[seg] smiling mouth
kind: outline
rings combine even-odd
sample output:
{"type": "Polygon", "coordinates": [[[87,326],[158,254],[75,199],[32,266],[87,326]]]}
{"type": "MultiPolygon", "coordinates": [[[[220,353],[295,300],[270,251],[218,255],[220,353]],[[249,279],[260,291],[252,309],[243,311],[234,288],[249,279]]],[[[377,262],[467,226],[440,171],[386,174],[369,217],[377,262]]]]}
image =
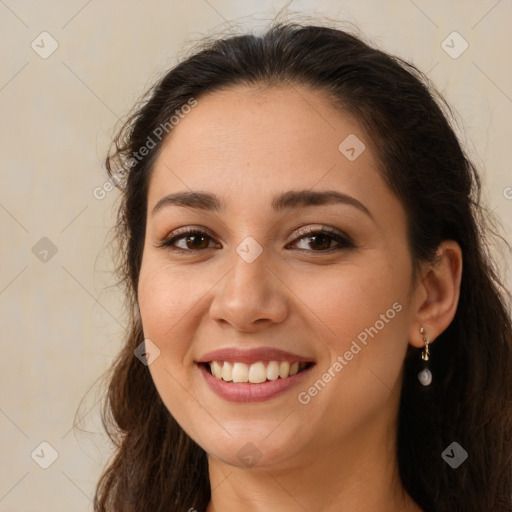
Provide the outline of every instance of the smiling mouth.
{"type": "Polygon", "coordinates": [[[225,382],[258,384],[273,380],[289,378],[299,373],[312,366],[315,363],[309,362],[303,362],[271,361],[261,361],[251,364],[247,364],[239,362],[221,361],[213,361],[208,363],[202,363],[208,372],[216,378],[225,382]]]}

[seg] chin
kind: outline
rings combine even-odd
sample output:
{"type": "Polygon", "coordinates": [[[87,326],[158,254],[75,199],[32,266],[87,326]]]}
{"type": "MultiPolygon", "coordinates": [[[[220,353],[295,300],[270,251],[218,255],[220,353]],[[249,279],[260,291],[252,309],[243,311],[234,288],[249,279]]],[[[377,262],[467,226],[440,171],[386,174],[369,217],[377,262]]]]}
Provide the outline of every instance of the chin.
{"type": "Polygon", "coordinates": [[[215,431],[188,433],[194,440],[198,444],[206,451],[208,455],[217,459],[228,465],[241,468],[269,468],[284,464],[291,458],[298,454],[304,444],[298,435],[300,429],[291,430],[289,426],[279,434],[276,430],[275,422],[270,422],[266,425],[262,422],[252,428],[250,424],[240,420],[237,424],[228,428],[230,435],[219,426],[215,431]]]}

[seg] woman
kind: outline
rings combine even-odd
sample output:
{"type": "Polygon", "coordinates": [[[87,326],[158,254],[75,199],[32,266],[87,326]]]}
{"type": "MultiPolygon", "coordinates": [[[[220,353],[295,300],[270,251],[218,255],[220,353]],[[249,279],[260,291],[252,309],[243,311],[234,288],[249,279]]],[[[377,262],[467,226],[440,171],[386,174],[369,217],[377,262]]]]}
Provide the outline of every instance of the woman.
{"type": "Polygon", "coordinates": [[[106,164],[122,191],[116,235],[120,244],[119,272],[126,285],[131,321],[123,350],[113,365],[102,420],[118,449],[97,486],[95,511],[346,511],[511,512],[512,434],[512,332],[504,292],[483,241],[488,232],[479,198],[479,179],[447,120],[448,109],[415,66],[373,48],[351,34],[333,28],[275,23],[262,37],[248,35],[220,39],[204,46],[165,75],[121,130],[106,164]]]}

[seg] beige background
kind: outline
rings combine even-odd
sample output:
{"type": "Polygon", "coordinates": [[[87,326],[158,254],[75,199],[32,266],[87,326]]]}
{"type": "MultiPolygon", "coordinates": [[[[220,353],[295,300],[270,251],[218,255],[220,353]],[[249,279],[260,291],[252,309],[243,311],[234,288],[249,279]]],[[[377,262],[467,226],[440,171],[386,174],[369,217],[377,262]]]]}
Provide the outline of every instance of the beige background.
{"type": "MultiPolygon", "coordinates": [[[[115,126],[150,82],[182,55],[187,42],[218,29],[229,20],[240,26],[263,25],[285,2],[208,0],[167,1],[26,1],[0,0],[0,33],[2,64],[0,68],[1,150],[0,228],[2,233],[0,279],[1,338],[2,342],[0,420],[2,463],[0,467],[0,511],[38,512],[91,511],[93,490],[110,449],[98,421],[100,395],[95,387],[86,395],[81,426],[91,434],[71,431],[78,403],[111,360],[120,346],[123,317],[121,298],[112,283],[110,255],[105,245],[117,191],[108,192],[102,201],[93,197],[93,190],[107,182],[102,160],[115,126]],[[58,42],[58,50],[44,59],[30,47],[33,40],[40,53],[51,49],[49,36],[37,37],[45,30],[58,42]],[[59,455],[46,470],[37,463],[51,462],[51,448],[42,443],[46,441],[59,455]],[[51,240],[58,252],[46,254],[43,236],[51,240]]],[[[378,45],[411,60],[430,76],[461,116],[464,140],[485,177],[485,191],[489,207],[501,217],[508,240],[512,239],[512,179],[510,168],[512,101],[512,74],[510,65],[512,5],[510,0],[451,1],[437,0],[381,0],[289,1],[289,10],[353,22],[378,45]],[[470,44],[467,50],[455,60],[442,49],[442,41],[455,30],[470,44]]]]}

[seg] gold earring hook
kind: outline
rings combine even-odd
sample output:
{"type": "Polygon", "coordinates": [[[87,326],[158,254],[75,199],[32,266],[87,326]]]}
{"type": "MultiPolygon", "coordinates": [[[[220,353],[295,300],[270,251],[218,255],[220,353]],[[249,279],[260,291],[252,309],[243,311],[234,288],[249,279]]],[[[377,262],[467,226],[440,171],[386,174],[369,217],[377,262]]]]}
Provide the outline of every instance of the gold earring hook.
{"type": "MultiPolygon", "coordinates": [[[[421,356],[423,360],[428,361],[429,359],[430,354],[429,349],[429,342],[426,336],[425,337],[424,335],[423,340],[425,344],[425,347],[422,353],[422,356],[421,356]]],[[[419,332],[423,335],[425,332],[424,328],[421,326],[419,330],[419,332]]]]}

